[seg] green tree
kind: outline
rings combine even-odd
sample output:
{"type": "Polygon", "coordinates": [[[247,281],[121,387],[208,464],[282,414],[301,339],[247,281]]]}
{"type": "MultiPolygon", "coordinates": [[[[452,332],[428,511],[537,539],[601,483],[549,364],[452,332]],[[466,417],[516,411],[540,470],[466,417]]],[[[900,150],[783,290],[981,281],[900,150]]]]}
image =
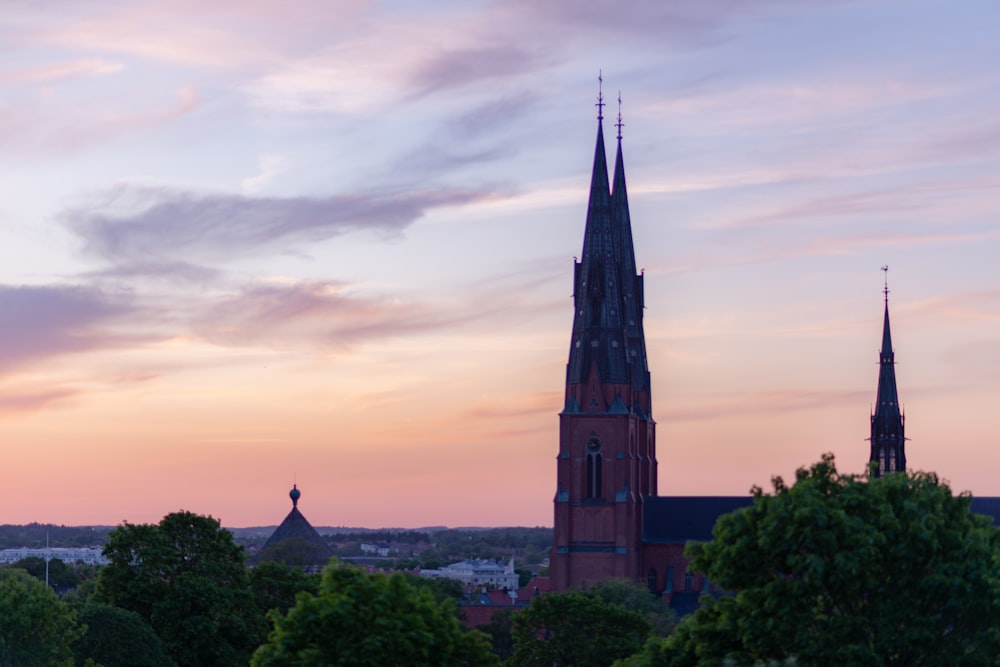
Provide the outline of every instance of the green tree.
{"type": "Polygon", "coordinates": [[[641,614],[651,626],[654,634],[661,636],[667,636],[673,631],[676,621],[676,617],[674,611],[664,604],[662,599],[658,596],[651,594],[647,587],[625,579],[613,579],[596,584],[589,589],[590,594],[610,604],[617,604],[627,609],[641,614]]]}
{"type": "Polygon", "coordinates": [[[72,648],[79,666],[89,659],[103,667],[171,667],[174,663],[165,653],[155,632],[143,618],[134,612],[104,604],[92,603],[81,607],[78,616],[79,622],[86,627],[85,633],[74,642],[72,648]]]}
{"type": "MultiPolygon", "coordinates": [[[[71,588],[77,586],[82,579],[74,567],[57,558],[51,558],[49,562],[49,584],[54,587],[61,588],[71,588]]],[[[43,582],[46,578],[46,567],[45,558],[33,556],[14,562],[13,567],[23,569],[36,578],[43,582]]]]}
{"type": "Polygon", "coordinates": [[[249,585],[258,608],[265,614],[273,609],[283,614],[294,605],[299,592],[315,594],[318,590],[320,575],[306,573],[299,567],[293,567],[272,561],[264,561],[249,571],[249,585]]]}
{"type": "Polygon", "coordinates": [[[868,480],[838,473],[830,454],[809,469],[800,469],[793,487],[775,477],[773,496],[756,489],[752,506],[718,519],[712,542],[687,546],[692,567],[735,595],[711,601],[683,622],[667,641],[647,647],[648,660],[625,663],[632,665],[721,665],[727,659],[743,665],[794,658],[807,665],[991,665],[997,654],[988,639],[990,628],[1000,620],[990,589],[997,556],[998,534],[990,519],[970,513],[970,496],[956,496],[931,473],[893,474],[868,480]]]}
{"type": "Polygon", "coordinates": [[[641,613],[627,609],[620,604],[608,602],[591,592],[571,591],[564,593],[555,593],[533,598],[528,608],[515,614],[513,618],[514,651],[507,664],[513,667],[550,667],[554,665],[580,667],[607,667],[617,659],[629,656],[639,651],[650,634],[652,627],[641,613]]]}
{"type": "Polygon", "coordinates": [[[136,612],[153,627],[167,652],[181,667],[245,665],[266,631],[265,621],[250,592],[242,548],[234,543],[231,533],[222,529],[216,519],[182,511],[166,515],[158,525],[123,525],[113,530],[103,551],[111,562],[100,571],[97,592],[98,600],[136,612]]]}
{"type": "Polygon", "coordinates": [[[77,623],[73,611],[58,599],[53,591],[23,570],[10,568],[0,568],[0,667],[73,667],[74,660],[70,645],[82,632],[77,623]]]}
{"type": "Polygon", "coordinates": [[[428,589],[415,587],[402,573],[369,575],[354,567],[332,563],[325,569],[318,595],[299,594],[294,607],[286,614],[271,613],[274,627],[266,643],[257,650],[251,664],[255,667],[319,667],[332,666],[355,667],[380,667],[386,665],[405,665],[413,667],[489,666],[500,664],[483,633],[462,629],[450,601],[436,602],[428,589]]]}
{"type": "Polygon", "coordinates": [[[484,625],[478,626],[477,629],[487,634],[490,638],[493,651],[503,660],[508,660],[514,651],[513,630],[513,616],[515,612],[515,608],[500,608],[493,613],[490,621],[484,625]]]}

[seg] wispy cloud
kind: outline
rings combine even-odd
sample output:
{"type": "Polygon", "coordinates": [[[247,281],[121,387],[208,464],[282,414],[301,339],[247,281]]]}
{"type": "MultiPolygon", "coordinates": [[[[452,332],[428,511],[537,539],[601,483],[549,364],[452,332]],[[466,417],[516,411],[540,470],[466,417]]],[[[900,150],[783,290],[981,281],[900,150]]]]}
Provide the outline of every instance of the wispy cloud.
{"type": "Polygon", "coordinates": [[[103,75],[121,71],[124,66],[120,63],[100,58],[80,59],[55,62],[50,64],[21,67],[9,67],[0,69],[0,84],[11,85],[34,83],[45,83],[65,79],[103,75]]]}
{"type": "Polygon", "coordinates": [[[413,74],[411,78],[412,84],[420,95],[465,85],[509,77],[537,68],[546,61],[540,54],[530,51],[520,46],[509,44],[499,44],[490,46],[454,49],[431,55],[413,74]]]}
{"type": "Polygon", "coordinates": [[[110,332],[108,323],[133,311],[125,300],[88,287],[44,286],[16,286],[0,285],[0,373],[41,358],[121,344],[122,338],[110,332]]]}
{"type": "Polygon", "coordinates": [[[431,209],[465,204],[494,196],[488,191],[446,190],[335,196],[323,198],[264,198],[222,193],[210,194],[171,189],[130,186],[126,185],[107,193],[102,200],[66,211],[63,216],[70,228],[83,239],[86,251],[119,267],[130,267],[133,271],[149,262],[158,270],[171,262],[224,261],[238,251],[245,253],[264,249],[281,250],[302,242],[323,240],[353,231],[399,232],[431,209]]]}
{"type": "Polygon", "coordinates": [[[16,388],[8,388],[0,387],[0,415],[20,415],[39,411],[51,406],[71,399],[79,394],[79,390],[70,387],[26,388],[22,387],[16,388]]]}
{"type": "Polygon", "coordinates": [[[666,410],[668,420],[685,421],[711,421],[718,420],[720,415],[780,414],[796,411],[827,409],[836,405],[864,405],[870,398],[870,391],[825,391],[788,389],[780,391],[768,391],[736,396],[715,397],[701,402],[696,406],[683,407],[675,406],[666,410]]]}
{"type": "Polygon", "coordinates": [[[337,348],[361,342],[413,334],[455,325],[477,316],[459,308],[386,298],[360,296],[352,293],[347,285],[327,282],[323,283],[297,283],[286,285],[261,283],[248,286],[238,293],[207,304],[205,310],[192,324],[195,334],[212,343],[225,346],[272,345],[285,347],[303,345],[337,348]]]}
{"type": "Polygon", "coordinates": [[[145,108],[130,107],[121,99],[107,100],[103,103],[73,100],[74,113],[68,115],[65,108],[66,100],[34,100],[0,115],[0,147],[9,153],[48,154],[65,154],[93,146],[130,133],[137,133],[164,125],[195,111],[200,104],[197,90],[192,86],[183,86],[172,93],[165,93],[145,108]]]}

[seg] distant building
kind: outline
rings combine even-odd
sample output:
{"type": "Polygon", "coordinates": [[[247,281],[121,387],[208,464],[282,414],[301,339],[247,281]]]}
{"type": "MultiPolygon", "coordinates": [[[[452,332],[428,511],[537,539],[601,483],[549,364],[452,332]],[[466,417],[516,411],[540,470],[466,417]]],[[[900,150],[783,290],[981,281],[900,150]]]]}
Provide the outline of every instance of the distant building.
{"type": "Polygon", "coordinates": [[[430,578],[446,578],[460,581],[468,587],[485,586],[513,591],[518,588],[519,576],[515,571],[513,557],[505,566],[490,560],[473,559],[452,564],[436,570],[420,570],[420,576],[430,578]]]}
{"type": "Polygon", "coordinates": [[[301,494],[295,484],[289,494],[293,504],[293,508],[267,541],[254,559],[257,563],[269,560],[302,567],[308,569],[321,569],[333,555],[332,550],[315,529],[296,507],[301,494]]]}
{"type": "Polygon", "coordinates": [[[0,550],[0,564],[8,565],[30,557],[36,557],[50,560],[58,559],[68,564],[79,563],[90,565],[105,565],[110,562],[103,554],[101,547],[62,548],[58,547],[48,548],[25,548],[11,548],[0,550]]]}
{"type": "Polygon", "coordinates": [[[359,546],[363,554],[374,555],[381,557],[387,557],[391,554],[398,554],[398,549],[390,545],[380,544],[371,544],[363,543],[359,546]]]}
{"type": "Polygon", "coordinates": [[[516,590],[512,589],[502,590],[498,589],[470,591],[459,603],[465,623],[468,627],[476,627],[490,623],[496,612],[505,609],[519,610],[528,606],[533,598],[551,592],[549,577],[535,577],[524,587],[516,590]]]}

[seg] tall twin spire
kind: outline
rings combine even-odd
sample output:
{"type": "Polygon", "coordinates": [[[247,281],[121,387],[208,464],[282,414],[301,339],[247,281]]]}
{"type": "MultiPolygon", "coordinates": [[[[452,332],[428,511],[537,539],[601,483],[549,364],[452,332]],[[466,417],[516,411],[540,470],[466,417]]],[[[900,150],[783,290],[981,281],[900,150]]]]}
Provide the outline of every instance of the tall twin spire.
{"type": "Polygon", "coordinates": [[[582,257],[575,265],[574,282],[575,310],[572,341],[567,369],[567,383],[586,384],[595,368],[600,383],[630,385],[634,390],[649,392],[649,379],[642,322],[643,306],[643,276],[636,273],[636,267],[622,151],[620,93],[619,98],[617,149],[613,179],[610,184],[603,130],[603,77],[599,77],[598,125],[582,257]]]}

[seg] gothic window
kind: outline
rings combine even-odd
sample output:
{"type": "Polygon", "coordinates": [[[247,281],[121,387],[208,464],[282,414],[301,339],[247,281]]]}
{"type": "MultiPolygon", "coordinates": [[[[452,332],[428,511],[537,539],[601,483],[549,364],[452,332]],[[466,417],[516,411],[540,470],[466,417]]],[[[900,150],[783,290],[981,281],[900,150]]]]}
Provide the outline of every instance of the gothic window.
{"type": "Polygon", "coordinates": [[[896,456],[896,452],[894,448],[889,450],[888,469],[891,473],[897,471],[896,456]]]}
{"type": "Polygon", "coordinates": [[[657,593],[657,574],[655,569],[651,568],[647,575],[647,584],[648,590],[652,593],[657,593]]]}
{"type": "Polygon", "coordinates": [[[601,444],[595,437],[587,441],[586,450],[586,498],[595,499],[601,497],[602,479],[602,465],[601,444]]]}
{"type": "Polygon", "coordinates": [[[693,574],[687,571],[684,576],[684,590],[689,592],[693,590],[693,574]]]}

